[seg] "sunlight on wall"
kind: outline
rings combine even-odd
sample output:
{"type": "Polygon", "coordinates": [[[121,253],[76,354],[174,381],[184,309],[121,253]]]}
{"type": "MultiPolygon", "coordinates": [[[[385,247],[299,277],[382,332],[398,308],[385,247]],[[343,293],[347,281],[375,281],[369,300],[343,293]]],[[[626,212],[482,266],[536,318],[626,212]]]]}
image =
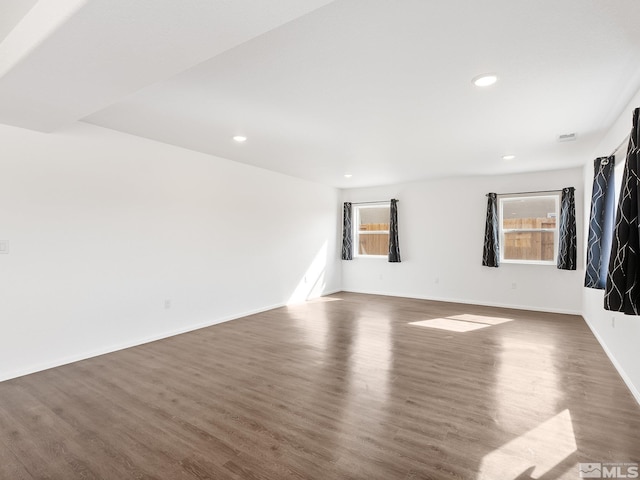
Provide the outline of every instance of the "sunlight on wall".
{"type": "Polygon", "coordinates": [[[512,321],[512,319],[493,317],[487,317],[479,315],[465,314],[439,318],[408,323],[411,325],[429,328],[433,328],[455,332],[467,332],[477,330],[512,321]]]}
{"type": "MultiPolygon", "coordinates": [[[[481,463],[477,480],[484,480],[528,478],[538,479],[555,468],[557,473],[574,467],[576,463],[570,458],[577,448],[569,410],[565,409],[550,419],[524,434],[512,440],[485,456],[481,463]]],[[[559,478],[555,476],[548,478],[559,478]]]]}
{"type": "Polygon", "coordinates": [[[287,302],[288,304],[303,302],[310,298],[321,296],[325,287],[325,274],[327,263],[327,244],[326,240],[319,250],[287,302]]]}

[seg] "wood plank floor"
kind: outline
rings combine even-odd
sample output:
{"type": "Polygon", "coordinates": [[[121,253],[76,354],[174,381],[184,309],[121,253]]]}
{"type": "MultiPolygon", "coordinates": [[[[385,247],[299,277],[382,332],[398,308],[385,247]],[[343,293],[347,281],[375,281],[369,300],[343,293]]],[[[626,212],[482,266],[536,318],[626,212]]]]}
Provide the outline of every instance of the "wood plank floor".
{"type": "Polygon", "coordinates": [[[640,409],[581,317],[378,296],[341,293],[301,305],[282,308],[145,345],[0,383],[0,480],[35,479],[319,479],[576,479],[579,462],[640,462],[640,409]],[[426,327],[424,320],[433,320],[444,329],[426,327]]]}

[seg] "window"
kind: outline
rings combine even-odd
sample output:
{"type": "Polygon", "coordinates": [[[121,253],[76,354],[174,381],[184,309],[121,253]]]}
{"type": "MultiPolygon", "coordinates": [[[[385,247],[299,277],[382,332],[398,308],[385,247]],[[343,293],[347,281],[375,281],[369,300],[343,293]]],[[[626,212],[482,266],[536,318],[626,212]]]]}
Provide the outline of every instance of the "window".
{"type": "Polygon", "coordinates": [[[558,224],[560,192],[556,194],[503,196],[499,197],[499,208],[500,250],[501,262],[514,263],[546,264],[555,265],[558,252],[558,224]]]}
{"type": "Polygon", "coordinates": [[[354,205],[354,245],[356,249],[355,256],[388,256],[389,252],[389,233],[390,211],[389,202],[364,205],[354,205]]]}

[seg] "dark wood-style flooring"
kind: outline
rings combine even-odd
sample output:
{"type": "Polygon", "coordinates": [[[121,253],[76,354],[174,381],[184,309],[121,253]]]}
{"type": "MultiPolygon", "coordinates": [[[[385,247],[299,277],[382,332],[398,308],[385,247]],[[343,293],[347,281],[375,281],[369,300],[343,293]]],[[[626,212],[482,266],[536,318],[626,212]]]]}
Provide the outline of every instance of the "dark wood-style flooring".
{"type": "Polygon", "coordinates": [[[301,305],[281,308],[164,340],[0,383],[0,480],[43,479],[253,479],[475,479],[508,480],[537,478],[545,480],[578,478],[578,462],[640,462],[640,409],[584,322],[579,316],[548,314],[409,299],[341,293],[301,305]],[[432,319],[451,330],[430,328],[419,322],[432,319]]]}

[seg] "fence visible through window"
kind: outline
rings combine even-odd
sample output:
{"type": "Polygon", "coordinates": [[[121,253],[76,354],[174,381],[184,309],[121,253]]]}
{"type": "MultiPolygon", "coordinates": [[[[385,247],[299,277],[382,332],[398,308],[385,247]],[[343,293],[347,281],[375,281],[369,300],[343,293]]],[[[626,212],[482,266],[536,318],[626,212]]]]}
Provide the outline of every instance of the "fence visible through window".
{"type": "Polygon", "coordinates": [[[553,264],[557,258],[558,228],[557,222],[559,203],[559,195],[554,194],[550,195],[502,197],[500,200],[501,260],[508,262],[533,263],[553,264]]]}
{"type": "Polygon", "coordinates": [[[357,256],[387,256],[389,252],[389,227],[390,209],[388,204],[378,204],[376,205],[364,205],[356,207],[356,234],[357,256]]]}

